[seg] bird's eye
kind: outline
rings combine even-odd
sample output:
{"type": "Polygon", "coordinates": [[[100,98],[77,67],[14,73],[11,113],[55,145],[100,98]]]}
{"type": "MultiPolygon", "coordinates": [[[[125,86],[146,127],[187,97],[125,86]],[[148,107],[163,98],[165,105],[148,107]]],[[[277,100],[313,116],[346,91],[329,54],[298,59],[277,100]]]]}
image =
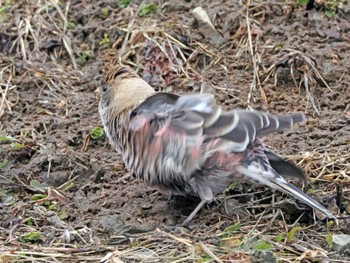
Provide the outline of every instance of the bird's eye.
{"type": "Polygon", "coordinates": [[[106,93],[109,89],[110,88],[106,85],[103,85],[101,88],[102,93],[106,93]]]}

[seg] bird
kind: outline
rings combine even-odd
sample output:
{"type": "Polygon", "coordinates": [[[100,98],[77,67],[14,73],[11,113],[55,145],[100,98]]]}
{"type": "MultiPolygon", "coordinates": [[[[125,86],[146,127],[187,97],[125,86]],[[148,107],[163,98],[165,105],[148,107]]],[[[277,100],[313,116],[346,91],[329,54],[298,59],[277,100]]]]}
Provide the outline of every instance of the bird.
{"type": "Polygon", "coordinates": [[[100,99],[98,109],[105,132],[113,148],[121,155],[127,169],[148,186],[170,196],[199,197],[201,201],[187,218],[179,225],[184,226],[188,225],[206,203],[210,203],[233,182],[245,182],[264,185],[287,194],[317,210],[329,218],[335,218],[330,211],[286,180],[288,176],[293,178],[304,179],[305,175],[301,169],[270,150],[262,141],[262,137],[280,131],[292,128],[294,124],[305,120],[304,114],[299,112],[274,115],[270,113],[249,109],[234,109],[230,111],[224,111],[221,106],[217,104],[213,94],[201,93],[195,93],[180,95],[168,92],[157,92],[130,67],[119,64],[110,67],[102,79],[102,84],[99,89],[100,99]]]}

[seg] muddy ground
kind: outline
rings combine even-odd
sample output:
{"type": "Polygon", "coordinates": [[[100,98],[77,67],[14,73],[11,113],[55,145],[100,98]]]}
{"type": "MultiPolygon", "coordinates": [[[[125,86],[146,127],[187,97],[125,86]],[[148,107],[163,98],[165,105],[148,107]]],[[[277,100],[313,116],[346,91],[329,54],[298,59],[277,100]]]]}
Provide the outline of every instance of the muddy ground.
{"type": "Polygon", "coordinates": [[[158,90],[186,93],[210,90],[226,109],[248,106],[273,112],[303,111],[309,119],[294,129],[266,138],[265,142],[276,151],[304,169],[310,179],[308,184],[295,183],[339,216],[350,215],[350,14],[345,12],[331,13],[319,8],[278,1],[271,3],[239,3],[235,1],[159,1],[145,9],[148,2],[130,1],[78,1],[64,2],[46,1],[2,1],[0,39],[1,130],[0,155],[1,215],[0,262],[22,261],[96,262],[102,259],[113,262],[261,262],[293,262],[298,259],[304,262],[328,257],[329,262],[350,262],[347,256],[332,249],[330,236],[341,233],[350,234],[350,221],[341,217],[339,226],[327,222],[318,214],[314,219],[312,210],[289,197],[262,187],[239,184],[216,198],[216,202],[203,209],[188,228],[171,228],[186,218],[199,200],[171,199],[145,186],[126,171],[119,156],[114,153],[105,136],[92,135],[101,124],[97,109],[99,80],[108,67],[119,60],[135,69],[147,81],[158,90]],[[204,8],[222,39],[211,38],[191,13],[197,5],[204,8]]]}

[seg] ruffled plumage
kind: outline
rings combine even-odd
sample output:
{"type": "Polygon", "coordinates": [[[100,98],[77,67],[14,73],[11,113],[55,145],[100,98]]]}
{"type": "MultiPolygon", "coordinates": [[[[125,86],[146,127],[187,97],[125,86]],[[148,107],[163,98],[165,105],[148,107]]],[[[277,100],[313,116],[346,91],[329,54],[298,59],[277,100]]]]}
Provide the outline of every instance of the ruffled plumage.
{"type": "Polygon", "coordinates": [[[291,195],[323,213],[328,217],[333,217],[332,213],[320,204],[289,183],[280,175],[304,179],[304,173],[293,164],[284,160],[267,149],[261,141],[260,137],[279,131],[292,128],[294,124],[304,120],[304,115],[300,113],[295,113],[275,115],[259,111],[239,109],[228,112],[223,111],[211,94],[193,94],[180,96],[172,93],[157,93],[133,71],[129,67],[119,66],[112,69],[107,73],[101,93],[101,98],[99,110],[106,132],[112,144],[122,155],[127,168],[148,185],[155,187],[163,192],[186,196],[190,195],[199,196],[202,201],[189,217],[185,220],[184,224],[188,223],[205,203],[213,200],[214,196],[224,191],[233,181],[238,180],[266,185],[291,195]]]}

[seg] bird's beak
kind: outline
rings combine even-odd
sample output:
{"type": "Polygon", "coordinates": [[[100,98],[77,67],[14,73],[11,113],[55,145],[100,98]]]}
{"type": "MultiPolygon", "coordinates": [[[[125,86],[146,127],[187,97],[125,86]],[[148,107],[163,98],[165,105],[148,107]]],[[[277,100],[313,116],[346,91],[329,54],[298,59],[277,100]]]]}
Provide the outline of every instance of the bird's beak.
{"type": "Polygon", "coordinates": [[[96,88],[94,92],[97,99],[100,99],[101,97],[100,89],[98,88],[96,88]]]}

